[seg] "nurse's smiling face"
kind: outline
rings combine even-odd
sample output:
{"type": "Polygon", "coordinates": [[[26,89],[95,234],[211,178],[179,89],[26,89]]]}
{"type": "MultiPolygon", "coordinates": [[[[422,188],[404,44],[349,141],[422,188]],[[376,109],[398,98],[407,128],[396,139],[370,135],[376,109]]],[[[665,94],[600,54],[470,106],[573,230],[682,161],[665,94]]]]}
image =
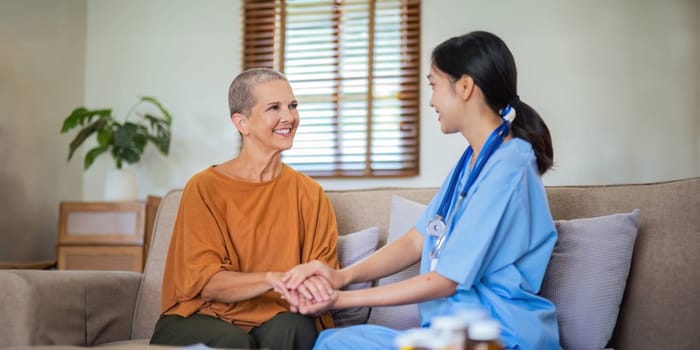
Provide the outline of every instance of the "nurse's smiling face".
{"type": "Polygon", "coordinates": [[[463,114],[463,101],[456,89],[456,85],[447,74],[441,71],[434,66],[431,66],[428,78],[432,91],[430,102],[430,106],[433,107],[438,115],[438,119],[443,133],[448,134],[454,133],[460,131],[463,114]]]}

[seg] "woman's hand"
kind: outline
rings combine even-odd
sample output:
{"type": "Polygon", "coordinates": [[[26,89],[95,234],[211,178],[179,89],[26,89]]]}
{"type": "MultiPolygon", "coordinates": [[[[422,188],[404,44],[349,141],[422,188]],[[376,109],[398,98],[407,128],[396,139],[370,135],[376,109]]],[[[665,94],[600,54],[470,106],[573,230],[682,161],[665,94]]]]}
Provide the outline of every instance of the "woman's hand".
{"type": "Polygon", "coordinates": [[[325,294],[330,295],[333,290],[342,288],[345,283],[341,272],[331,268],[319,261],[315,260],[308,263],[299,265],[286,272],[282,278],[282,283],[289,289],[293,290],[298,289],[301,293],[305,293],[304,288],[300,289],[299,288],[306,280],[313,276],[317,275],[325,279],[329,285],[325,285],[317,279],[314,285],[305,285],[307,291],[311,292],[309,288],[322,291],[316,295],[322,295],[325,288],[325,294]]]}
{"type": "Polygon", "coordinates": [[[319,275],[314,275],[309,277],[300,285],[295,290],[302,297],[313,303],[322,302],[329,300],[334,289],[330,284],[327,279],[319,275]]]}
{"type": "Polygon", "coordinates": [[[319,276],[312,276],[303,282],[297,290],[287,289],[282,283],[276,283],[274,290],[280,294],[282,298],[288,302],[290,311],[302,313],[302,308],[305,314],[320,314],[328,308],[328,302],[334,298],[335,292],[324,278],[319,276]]]}
{"type": "Polygon", "coordinates": [[[317,316],[327,311],[332,308],[335,304],[339,297],[339,291],[334,290],[331,294],[327,300],[315,302],[310,300],[303,297],[299,299],[300,303],[296,307],[297,312],[301,314],[308,315],[317,316]]]}
{"type": "MultiPolygon", "coordinates": [[[[290,308],[293,307],[295,308],[299,301],[300,296],[296,290],[287,289],[282,280],[284,274],[281,272],[268,272],[266,275],[266,279],[268,284],[273,290],[281,295],[282,299],[286,300],[290,304],[290,308]]],[[[290,309],[290,311],[296,312],[296,309],[290,309]]]]}
{"type": "Polygon", "coordinates": [[[333,289],[325,278],[318,275],[311,276],[305,280],[295,289],[288,288],[282,281],[283,273],[271,272],[266,275],[268,282],[276,292],[280,294],[282,298],[290,304],[290,311],[297,312],[297,306],[305,302],[312,303],[324,302],[330,299],[333,289]]]}

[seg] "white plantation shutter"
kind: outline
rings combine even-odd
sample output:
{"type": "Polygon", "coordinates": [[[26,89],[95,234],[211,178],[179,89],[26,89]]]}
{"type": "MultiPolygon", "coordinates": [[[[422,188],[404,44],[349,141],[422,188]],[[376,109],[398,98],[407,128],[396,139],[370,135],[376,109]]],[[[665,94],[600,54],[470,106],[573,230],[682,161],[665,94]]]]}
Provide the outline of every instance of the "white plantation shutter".
{"type": "Polygon", "coordinates": [[[283,161],[298,170],[315,177],[349,177],[416,176],[419,168],[420,4],[420,0],[286,0],[244,1],[244,68],[269,67],[285,72],[299,103],[300,124],[293,148],[283,153],[283,161]]]}

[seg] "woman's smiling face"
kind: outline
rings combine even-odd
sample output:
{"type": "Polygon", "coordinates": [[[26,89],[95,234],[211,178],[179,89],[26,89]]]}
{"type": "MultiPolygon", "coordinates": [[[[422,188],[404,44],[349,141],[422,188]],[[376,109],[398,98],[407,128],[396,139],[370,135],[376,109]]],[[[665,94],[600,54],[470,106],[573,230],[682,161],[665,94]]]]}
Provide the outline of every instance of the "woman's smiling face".
{"type": "Polygon", "coordinates": [[[299,122],[299,117],[297,109],[297,102],[288,81],[276,79],[260,83],[253,87],[253,93],[256,102],[247,118],[250,132],[248,136],[257,146],[279,151],[287,150],[292,147],[294,138],[299,122]]]}

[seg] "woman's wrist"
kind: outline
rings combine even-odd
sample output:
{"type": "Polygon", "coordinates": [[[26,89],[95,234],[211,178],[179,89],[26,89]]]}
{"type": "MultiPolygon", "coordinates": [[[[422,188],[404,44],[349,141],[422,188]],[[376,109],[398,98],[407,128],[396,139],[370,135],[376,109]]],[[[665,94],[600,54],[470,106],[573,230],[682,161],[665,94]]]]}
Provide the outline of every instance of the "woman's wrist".
{"type": "Polygon", "coordinates": [[[265,281],[269,290],[275,288],[278,283],[281,279],[284,273],[280,272],[266,272],[264,276],[265,281]]]}

